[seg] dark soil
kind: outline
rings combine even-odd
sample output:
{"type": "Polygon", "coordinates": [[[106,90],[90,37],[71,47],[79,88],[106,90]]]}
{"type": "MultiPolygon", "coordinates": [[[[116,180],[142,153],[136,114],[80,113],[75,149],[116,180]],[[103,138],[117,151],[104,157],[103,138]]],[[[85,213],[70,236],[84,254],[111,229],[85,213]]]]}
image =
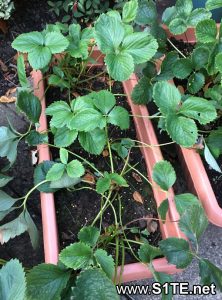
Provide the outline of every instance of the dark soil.
{"type": "Polygon", "coordinates": [[[11,88],[16,87],[18,83],[16,65],[16,61],[14,58],[16,52],[11,46],[12,41],[19,35],[26,32],[37,31],[44,29],[45,25],[48,23],[53,23],[57,21],[53,13],[49,12],[49,7],[46,0],[41,0],[35,1],[23,0],[16,0],[15,3],[15,10],[12,15],[12,16],[7,22],[8,30],[5,35],[0,31],[0,60],[7,66],[7,70],[5,71],[2,70],[0,64],[0,96],[4,95],[11,88]]]}
{"type": "MultiPolygon", "coordinates": [[[[55,193],[58,225],[61,249],[73,242],[77,241],[77,234],[82,227],[90,224],[100,210],[101,204],[100,196],[96,192],[87,190],[71,192],[67,190],[63,190],[55,193]]],[[[125,224],[133,220],[150,215],[156,218],[156,206],[151,189],[146,181],[138,182],[133,176],[133,172],[129,172],[125,177],[131,187],[121,189],[122,222],[125,224]],[[143,204],[136,202],[133,198],[133,194],[136,190],[143,196],[144,202],[143,204]]],[[[102,171],[110,170],[109,157],[90,155],[81,149],[77,141],[71,148],[71,150],[94,163],[97,168],[102,171]]],[[[112,140],[126,137],[136,139],[136,134],[132,119],[129,130],[122,131],[114,126],[110,126],[110,135],[112,140]]],[[[132,149],[129,162],[132,165],[139,164],[135,167],[146,176],[146,169],[145,162],[138,147],[132,149]]],[[[104,214],[102,226],[104,230],[114,224],[114,220],[112,210],[108,209],[104,214]]],[[[61,98],[57,89],[49,89],[47,96],[48,101],[52,102],[61,98]]],[[[148,238],[150,244],[157,245],[161,237],[159,229],[155,232],[150,234],[148,238]]],[[[108,88],[106,84],[97,80],[89,87],[94,91],[108,88]]],[[[114,157],[115,170],[118,172],[122,169],[124,164],[122,160],[113,153],[114,157]]],[[[137,227],[141,230],[145,229],[147,225],[146,221],[142,220],[131,225],[131,227],[137,227]]],[[[112,93],[123,93],[122,85],[119,83],[114,83],[112,93]]],[[[123,106],[129,110],[129,108],[124,97],[116,97],[119,105],[123,106]]],[[[133,262],[136,260],[128,253],[126,253],[126,262],[133,262]]],[[[53,160],[59,156],[57,151],[53,151],[53,160]]],[[[128,237],[135,240],[135,234],[130,233],[128,237]]],[[[118,201],[114,201],[114,205],[118,212],[118,201]]],[[[96,178],[96,174],[92,175],[96,178]]],[[[108,250],[112,253],[112,249],[108,250]]],[[[80,93],[81,88],[78,92],[80,93]]],[[[136,249],[137,247],[132,247],[136,249]]]]}

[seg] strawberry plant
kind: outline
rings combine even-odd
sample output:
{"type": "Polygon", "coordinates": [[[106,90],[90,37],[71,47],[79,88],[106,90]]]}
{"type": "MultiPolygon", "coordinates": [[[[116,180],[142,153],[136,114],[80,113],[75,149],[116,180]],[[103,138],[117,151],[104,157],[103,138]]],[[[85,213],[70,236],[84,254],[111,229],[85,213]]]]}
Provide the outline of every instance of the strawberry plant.
{"type": "Polygon", "coordinates": [[[9,19],[14,8],[14,4],[13,1],[9,0],[1,0],[0,3],[0,19],[5,19],[5,20],[9,19]]]}

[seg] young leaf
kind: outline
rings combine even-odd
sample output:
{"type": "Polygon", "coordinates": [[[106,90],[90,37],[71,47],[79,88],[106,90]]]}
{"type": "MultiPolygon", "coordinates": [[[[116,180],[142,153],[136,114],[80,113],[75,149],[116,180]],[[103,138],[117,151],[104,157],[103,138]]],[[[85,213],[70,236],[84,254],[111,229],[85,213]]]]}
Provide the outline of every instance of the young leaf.
{"type": "Polygon", "coordinates": [[[68,162],[68,158],[69,154],[67,150],[63,148],[60,148],[60,159],[62,163],[66,165],[68,162]]]}
{"type": "Polygon", "coordinates": [[[207,162],[211,167],[211,168],[220,173],[222,173],[222,171],[216,160],[210,151],[207,145],[205,143],[204,152],[204,156],[207,162]]]}
{"type": "Polygon", "coordinates": [[[74,243],[62,250],[59,256],[60,259],[63,264],[69,268],[71,268],[75,270],[82,269],[86,268],[92,264],[93,252],[90,246],[89,246],[84,243],[80,242],[78,243],[74,243]]]}
{"type": "Polygon", "coordinates": [[[153,87],[150,81],[147,77],[142,77],[139,81],[137,85],[134,88],[131,97],[134,103],[139,105],[142,104],[147,104],[152,100],[153,92],[153,87]]]}
{"type": "Polygon", "coordinates": [[[128,187],[128,185],[125,179],[120,175],[116,173],[111,173],[113,174],[109,174],[109,178],[110,178],[112,182],[114,182],[118,185],[124,187],[128,187]]]}
{"type": "Polygon", "coordinates": [[[173,66],[173,72],[174,76],[180,79],[184,79],[188,77],[192,71],[192,69],[193,69],[191,60],[187,58],[182,58],[178,60],[177,60],[173,66]]]}
{"type": "Polygon", "coordinates": [[[109,191],[109,189],[111,185],[111,180],[109,176],[107,176],[99,178],[96,185],[96,189],[97,193],[102,194],[106,192],[108,189],[109,191]]]}
{"type": "Polygon", "coordinates": [[[56,163],[52,165],[52,166],[49,170],[46,176],[46,180],[51,181],[57,181],[57,180],[61,179],[61,178],[64,173],[65,169],[65,165],[61,163],[56,163]]]}
{"type": "Polygon", "coordinates": [[[98,155],[101,154],[106,144],[106,135],[104,130],[97,128],[94,130],[86,133],[84,132],[80,132],[78,138],[80,143],[84,150],[92,154],[98,155]]]}
{"type": "Polygon", "coordinates": [[[23,268],[19,261],[16,259],[12,259],[3,266],[0,271],[0,299],[9,299],[24,300],[25,298],[26,288],[26,284],[25,273],[23,268]]]}
{"type": "Polygon", "coordinates": [[[199,262],[199,267],[201,280],[201,284],[204,285],[210,285],[213,283],[215,284],[216,288],[222,292],[222,271],[208,260],[206,259],[201,259],[199,262]]]}
{"type": "Polygon", "coordinates": [[[147,263],[149,264],[155,258],[162,255],[162,253],[160,249],[156,247],[149,245],[151,244],[146,243],[142,245],[141,245],[139,250],[138,253],[140,259],[143,263],[147,263]]]}
{"type": "Polygon", "coordinates": [[[98,229],[92,226],[87,226],[89,227],[84,227],[79,231],[78,236],[79,240],[84,243],[90,246],[94,247],[96,244],[100,235],[100,233],[98,229]]]}
{"type": "Polygon", "coordinates": [[[72,160],[66,167],[67,172],[69,176],[69,177],[74,178],[78,178],[84,175],[85,171],[85,170],[81,162],[77,160],[72,160]]]}
{"type": "Polygon", "coordinates": [[[170,187],[172,187],[176,180],[176,174],[170,162],[166,161],[161,161],[157,163],[156,163],[153,169],[153,173],[152,175],[153,179],[164,191],[168,191],[170,187]]]}
{"type": "Polygon", "coordinates": [[[196,142],[198,135],[197,127],[194,121],[188,118],[181,116],[173,115],[169,114],[166,119],[166,127],[169,134],[174,141],[178,144],[184,147],[192,147],[196,142]]]}
{"type": "Polygon", "coordinates": [[[29,87],[30,85],[26,77],[25,66],[24,60],[24,56],[23,55],[19,55],[17,61],[17,67],[19,82],[22,87],[29,87]]]}
{"type": "Polygon", "coordinates": [[[74,297],[74,299],[93,299],[114,300],[120,300],[119,294],[118,296],[114,285],[111,280],[107,277],[103,271],[96,269],[90,269],[80,273],[80,274],[76,281],[76,288],[75,286],[72,293],[74,297]]]}
{"type": "Polygon", "coordinates": [[[194,244],[197,245],[199,239],[208,226],[208,221],[201,205],[196,205],[192,206],[184,212],[181,216],[179,223],[179,227],[194,244]]]}
{"type": "Polygon", "coordinates": [[[26,137],[26,142],[31,146],[36,146],[42,144],[47,144],[48,142],[48,137],[47,133],[40,133],[34,130],[32,130],[26,137]]]}
{"type": "Polygon", "coordinates": [[[167,239],[160,241],[159,245],[162,252],[166,257],[169,263],[176,265],[177,268],[181,268],[183,269],[187,267],[192,261],[193,259],[193,255],[190,251],[190,247],[188,242],[186,240],[178,238],[167,238],[167,239]]]}
{"type": "Polygon", "coordinates": [[[108,255],[106,251],[102,249],[97,249],[94,254],[95,257],[97,262],[101,268],[107,276],[108,278],[112,279],[114,274],[115,268],[114,260],[113,259],[111,255],[108,255]]]}
{"type": "Polygon", "coordinates": [[[28,299],[32,299],[39,300],[45,299],[50,300],[61,299],[61,293],[65,288],[72,272],[65,269],[55,265],[49,264],[44,264],[44,263],[34,267],[27,275],[27,293],[28,299]]]}
{"type": "Polygon", "coordinates": [[[163,82],[159,82],[154,85],[154,91],[153,95],[155,103],[157,104],[161,112],[161,113],[166,114],[176,111],[181,100],[181,95],[179,91],[175,86],[171,84],[166,81],[161,81],[163,82]]]}
{"type": "Polygon", "coordinates": [[[215,108],[213,104],[203,98],[190,96],[185,102],[184,101],[182,106],[179,110],[180,113],[187,117],[192,118],[198,121],[199,121],[199,123],[204,125],[216,119],[217,115],[216,109],[215,108]]]}
{"type": "MultiPolygon", "coordinates": [[[[46,178],[47,174],[52,167],[55,163],[52,161],[44,161],[37,166],[34,171],[34,185],[36,185],[45,180],[46,180],[46,178]]],[[[38,187],[39,192],[52,193],[56,191],[56,189],[50,188],[50,182],[46,182],[38,187]]]]}
{"type": "Polygon", "coordinates": [[[54,144],[59,147],[67,147],[71,145],[76,139],[78,135],[78,132],[75,130],[71,130],[66,127],[62,127],[57,129],[56,130],[54,137],[54,144]]]}
{"type": "Polygon", "coordinates": [[[203,43],[208,43],[215,42],[217,34],[217,30],[216,23],[215,21],[211,19],[212,20],[204,20],[198,23],[196,27],[196,33],[197,41],[203,43]]]}
{"type": "Polygon", "coordinates": [[[121,130],[128,129],[129,127],[129,115],[128,111],[124,108],[120,106],[115,106],[109,114],[107,119],[108,123],[110,123],[114,125],[119,126],[121,130]]]}
{"type": "Polygon", "coordinates": [[[41,109],[41,104],[38,98],[31,93],[27,91],[20,91],[17,99],[16,106],[28,117],[30,121],[34,123],[38,123],[41,113],[42,107],[41,109]]]}
{"type": "Polygon", "coordinates": [[[130,0],[130,1],[125,3],[123,7],[123,12],[122,14],[123,22],[128,23],[132,22],[136,17],[137,15],[138,4],[138,0],[130,0]]]}

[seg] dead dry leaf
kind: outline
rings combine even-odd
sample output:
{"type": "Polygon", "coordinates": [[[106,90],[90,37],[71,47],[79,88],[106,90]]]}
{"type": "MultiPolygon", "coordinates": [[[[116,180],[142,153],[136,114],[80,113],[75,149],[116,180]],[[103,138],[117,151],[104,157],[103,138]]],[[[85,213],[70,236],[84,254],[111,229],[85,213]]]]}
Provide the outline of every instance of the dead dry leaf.
{"type": "Polygon", "coordinates": [[[8,68],[4,62],[0,59],[0,68],[5,74],[8,70],[8,68]]]}
{"type": "Polygon", "coordinates": [[[133,177],[136,181],[141,183],[142,181],[141,177],[136,173],[134,172],[132,172],[132,175],[133,177]]]}
{"type": "Polygon", "coordinates": [[[135,191],[133,194],[133,199],[137,202],[141,203],[142,205],[144,202],[144,200],[142,196],[139,192],[135,191]]]}
{"type": "Polygon", "coordinates": [[[11,103],[15,102],[17,98],[15,97],[9,97],[4,96],[0,97],[0,103],[11,103]]]}
{"type": "Polygon", "coordinates": [[[72,95],[76,98],[80,96],[80,94],[76,92],[72,92],[72,95]]]}
{"type": "Polygon", "coordinates": [[[153,219],[153,214],[149,213],[151,214],[149,214],[145,217],[147,222],[147,228],[148,232],[153,233],[157,231],[158,227],[158,223],[154,220],[153,219]]]}
{"type": "Polygon", "coordinates": [[[95,177],[90,173],[86,173],[84,177],[83,176],[83,180],[92,185],[95,185],[95,177]]]}
{"type": "Polygon", "coordinates": [[[109,155],[109,151],[108,150],[104,150],[102,153],[103,157],[108,157],[109,155]]]}

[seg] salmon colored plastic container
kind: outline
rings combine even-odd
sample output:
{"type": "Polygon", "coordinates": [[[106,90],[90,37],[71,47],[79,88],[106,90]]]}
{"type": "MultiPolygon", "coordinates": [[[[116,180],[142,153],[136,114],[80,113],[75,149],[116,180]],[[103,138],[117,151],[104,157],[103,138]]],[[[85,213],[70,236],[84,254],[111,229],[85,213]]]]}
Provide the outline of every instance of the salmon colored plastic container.
{"type": "MultiPolygon", "coordinates": [[[[179,151],[179,156],[184,168],[186,176],[187,181],[190,188],[198,197],[202,204],[205,210],[205,212],[210,222],[217,226],[222,227],[222,209],[219,205],[215,195],[208,176],[205,168],[199,154],[196,150],[192,149],[188,149],[180,147],[178,147],[179,151]]],[[[179,36],[175,36],[175,38],[183,40],[184,42],[195,43],[196,41],[195,32],[194,28],[189,28],[185,36],[184,34],[179,36]]],[[[164,24],[163,27],[166,31],[169,38],[173,36],[169,31],[169,29],[164,24]]],[[[220,24],[217,24],[217,28],[220,29],[220,24]]]]}
{"type": "MultiPolygon", "coordinates": [[[[128,102],[131,108],[132,114],[135,115],[134,120],[138,138],[141,142],[153,145],[153,147],[144,147],[142,151],[147,167],[148,177],[152,181],[151,175],[154,164],[163,159],[151,121],[146,118],[139,118],[135,116],[137,115],[149,116],[147,109],[145,106],[134,105],[131,100],[130,95],[137,82],[136,76],[132,74],[131,79],[123,83],[124,90],[127,95],[128,102]]],[[[58,260],[58,256],[59,250],[57,229],[55,207],[53,194],[41,193],[42,215],[44,242],[45,258],[46,262],[56,264],[58,260]]],[[[179,230],[178,223],[179,216],[175,206],[173,189],[171,189],[169,193],[169,211],[167,215],[165,225],[160,221],[160,228],[163,239],[170,237],[184,238],[184,234],[179,230]]],[[[148,278],[152,278],[152,274],[146,264],[138,263],[134,263],[125,265],[121,277],[121,282],[126,282],[148,278]]],[[[41,131],[47,131],[47,126],[46,117],[44,113],[46,103],[45,105],[44,89],[41,72],[37,71],[32,74],[34,82],[35,93],[41,100],[43,110],[40,121],[41,125],[39,129],[41,131]]],[[[169,274],[173,274],[182,271],[167,262],[166,258],[160,258],[154,260],[153,264],[156,271],[159,272],[164,272],[169,274]]],[[[153,193],[158,207],[166,197],[166,193],[154,184],[153,193]]],[[[39,162],[50,159],[50,154],[48,146],[44,145],[38,146],[39,156],[39,162]]],[[[121,267],[118,268],[119,278],[121,271],[121,267]]]]}

